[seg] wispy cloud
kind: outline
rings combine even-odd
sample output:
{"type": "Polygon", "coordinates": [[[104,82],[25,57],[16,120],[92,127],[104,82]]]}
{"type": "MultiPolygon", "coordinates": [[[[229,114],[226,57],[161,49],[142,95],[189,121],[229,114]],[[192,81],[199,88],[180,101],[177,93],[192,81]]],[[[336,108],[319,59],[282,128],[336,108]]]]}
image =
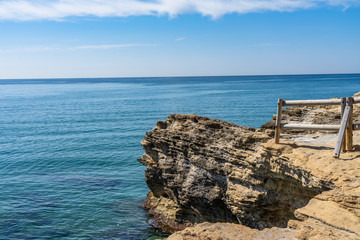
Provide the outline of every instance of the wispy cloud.
{"type": "Polygon", "coordinates": [[[41,46],[37,46],[21,48],[4,49],[0,49],[0,53],[7,53],[26,52],[39,52],[60,51],[66,51],[87,50],[104,50],[120,48],[124,48],[145,47],[156,47],[159,45],[155,44],[145,44],[130,43],[126,44],[122,44],[100,45],[85,45],[70,47],[63,47],[41,46]]]}
{"type": "Polygon", "coordinates": [[[352,6],[360,6],[360,0],[146,0],[110,0],[106,1],[100,0],[0,0],[0,20],[18,20],[22,21],[33,20],[63,20],[70,17],[120,17],[150,15],[156,15],[158,16],[167,15],[171,17],[182,14],[189,13],[199,13],[205,16],[209,16],[212,18],[218,18],[226,14],[233,13],[237,13],[242,14],[251,12],[274,11],[294,11],[300,9],[304,9],[320,7],[325,5],[330,6],[337,6],[346,9],[352,6]]]}
{"type": "Polygon", "coordinates": [[[130,43],[132,44],[122,44],[104,45],[89,45],[77,46],[71,49],[77,50],[84,49],[109,49],[120,48],[137,47],[155,47],[159,45],[155,44],[136,44],[130,43]]]}
{"type": "Polygon", "coordinates": [[[176,38],[175,41],[182,41],[186,39],[185,37],[178,37],[180,38],[176,38]]]}
{"type": "Polygon", "coordinates": [[[258,43],[251,46],[262,47],[272,47],[285,46],[290,45],[292,44],[280,43],[270,43],[264,42],[266,43],[258,43]]]}
{"type": "Polygon", "coordinates": [[[280,46],[281,44],[267,43],[257,43],[259,44],[255,44],[254,46],[261,47],[267,47],[280,46]]]}

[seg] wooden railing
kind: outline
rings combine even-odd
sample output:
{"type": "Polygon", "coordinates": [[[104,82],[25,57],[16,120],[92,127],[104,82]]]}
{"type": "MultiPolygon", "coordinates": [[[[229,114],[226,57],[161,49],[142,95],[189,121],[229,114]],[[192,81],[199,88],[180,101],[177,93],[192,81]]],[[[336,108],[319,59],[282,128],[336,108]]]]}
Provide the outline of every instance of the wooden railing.
{"type": "Polygon", "coordinates": [[[344,151],[352,151],[353,147],[353,130],[360,130],[360,124],[353,124],[353,104],[360,103],[360,98],[347,97],[347,98],[334,99],[324,100],[296,100],[286,101],[282,99],[278,99],[277,114],[275,128],[275,143],[280,143],[280,135],[281,129],[291,129],[314,130],[335,130],[339,132],[336,143],[335,150],[333,156],[337,159],[340,155],[341,148],[344,151]],[[285,106],[313,106],[316,105],[341,105],[341,125],[327,125],[305,124],[289,124],[291,123],[283,124],[281,123],[282,109],[285,106]]]}

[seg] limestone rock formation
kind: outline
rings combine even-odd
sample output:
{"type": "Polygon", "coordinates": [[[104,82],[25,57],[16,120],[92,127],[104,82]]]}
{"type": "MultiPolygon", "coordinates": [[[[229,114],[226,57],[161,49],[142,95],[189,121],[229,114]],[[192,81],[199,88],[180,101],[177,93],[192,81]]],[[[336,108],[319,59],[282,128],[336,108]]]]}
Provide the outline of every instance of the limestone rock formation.
{"type": "MultiPolygon", "coordinates": [[[[360,239],[360,157],[357,151],[342,154],[340,159],[333,159],[332,154],[336,133],[298,132],[284,132],[280,144],[274,144],[272,139],[273,133],[270,122],[257,129],[242,127],[226,122],[193,115],[174,114],[169,116],[166,120],[157,122],[156,127],[146,135],[141,143],[146,153],[138,161],[146,166],[145,180],[150,190],[144,206],[153,217],[152,224],[171,232],[188,228],[173,235],[168,239],[282,239],[279,237],[283,232],[289,239],[360,239]],[[228,237],[216,238],[215,232],[224,232],[228,237]],[[240,237],[235,237],[238,231],[245,233],[240,237]]],[[[304,108],[294,109],[290,108],[285,111],[284,117],[291,121],[319,122],[329,118],[339,122],[338,109],[328,107],[324,117],[316,118],[320,114],[312,114],[320,110],[313,108],[304,108]]],[[[354,143],[360,141],[360,135],[355,134],[354,143]]]]}

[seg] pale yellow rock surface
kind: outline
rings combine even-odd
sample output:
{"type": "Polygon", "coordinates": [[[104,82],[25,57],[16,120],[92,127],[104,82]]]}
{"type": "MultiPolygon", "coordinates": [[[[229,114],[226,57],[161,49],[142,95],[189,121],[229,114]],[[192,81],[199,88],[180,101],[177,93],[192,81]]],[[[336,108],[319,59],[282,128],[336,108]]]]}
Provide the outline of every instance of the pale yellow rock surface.
{"type": "MultiPolygon", "coordinates": [[[[332,155],[334,150],[336,135],[332,134],[322,133],[323,134],[316,133],[305,136],[310,139],[316,136],[316,141],[300,142],[283,140],[281,144],[277,145],[270,141],[264,145],[270,149],[286,148],[290,146],[291,150],[285,151],[281,156],[286,158],[295,165],[307,170],[320,181],[328,182],[334,185],[334,189],[329,191],[325,191],[311,199],[304,207],[300,208],[295,211],[295,216],[298,220],[290,220],[288,226],[299,230],[296,235],[299,239],[360,239],[360,153],[356,148],[353,152],[342,153],[339,159],[333,158],[332,155]]],[[[359,132],[354,132],[354,144],[357,149],[360,142],[360,137],[359,132]]]]}
{"type": "Polygon", "coordinates": [[[294,230],[290,229],[273,228],[260,231],[241,225],[237,224],[225,223],[218,223],[214,224],[208,223],[203,223],[174,234],[170,236],[167,240],[236,240],[261,240],[265,239],[292,240],[296,240],[295,236],[296,232],[294,230]]]}
{"type": "MultiPolygon", "coordinates": [[[[295,213],[296,220],[290,220],[288,224],[288,228],[283,229],[275,228],[262,230],[248,229],[247,227],[239,225],[227,225],[226,227],[219,223],[209,224],[204,225],[200,224],[193,228],[188,228],[181,232],[175,234],[169,238],[169,240],[216,239],[250,239],[288,239],[331,240],[346,239],[353,240],[360,239],[360,152],[356,151],[352,152],[342,153],[340,159],[332,158],[334,139],[328,138],[327,134],[320,134],[307,135],[308,138],[315,135],[319,136],[316,143],[321,142],[321,145],[307,142],[306,144],[293,141],[283,140],[281,144],[274,144],[272,140],[264,144],[264,147],[273,151],[281,150],[281,156],[291,162],[296,166],[307,169],[320,180],[324,180],[333,183],[335,187],[333,190],[325,191],[311,199],[305,206],[296,210],[295,213]],[[288,233],[282,236],[279,232],[288,231],[288,233]],[[274,232],[278,232],[280,235],[275,235],[274,232]]],[[[249,193],[238,188],[234,189],[249,199],[254,193],[249,193]]],[[[356,145],[360,143],[359,132],[356,132],[354,137],[356,145]]]]}

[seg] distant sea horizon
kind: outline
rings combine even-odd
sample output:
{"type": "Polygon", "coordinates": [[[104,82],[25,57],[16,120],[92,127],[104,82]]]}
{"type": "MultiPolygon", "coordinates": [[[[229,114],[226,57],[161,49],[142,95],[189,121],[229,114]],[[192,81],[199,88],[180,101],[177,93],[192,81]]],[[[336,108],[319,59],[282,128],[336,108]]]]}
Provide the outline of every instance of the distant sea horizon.
{"type": "Polygon", "coordinates": [[[156,78],[206,78],[211,77],[209,78],[216,77],[257,77],[280,76],[305,76],[328,75],[356,75],[360,74],[360,72],[358,73],[304,73],[296,74],[298,73],[290,74],[291,73],[285,74],[239,74],[231,75],[233,74],[225,75],[227,74],[221,75],[177,75],[171,76],[173,75],[165,76],[119,76],[111,77],[107,76],[101,77],[103,76],[95,77],[33,77],[11,78],[0,78],[0,81],[5,80],[3,81],[10,80],[57,80],[66,79],[70,80],[75,79],[98,79],[96,80],[105,79],[103,80],[110,79],[119,79],[117,80],[126,79],[140,79],[147,78],[145,79],[156,78]]]}
{"type": "Polygon", "coordinates": [[[262,75],[238,76],[95,78],[9,79],[0,79],[0,190],[0,239],[154,239],[165,235],[147,224],[149,217],[141,207],[148,190],[144,180],[144,167],[136,161],[143,153],[140,143],[145,133],[155,127],[156,121],[165,120],[167,116],[174,113],[193,114],[219,119],[244,126],[257,128],[271,119],[276,110],[277,98],[290,100],[315,99],[327,99],[331,97],[348,97],[360,91],[360,74],[262,75]]]}

